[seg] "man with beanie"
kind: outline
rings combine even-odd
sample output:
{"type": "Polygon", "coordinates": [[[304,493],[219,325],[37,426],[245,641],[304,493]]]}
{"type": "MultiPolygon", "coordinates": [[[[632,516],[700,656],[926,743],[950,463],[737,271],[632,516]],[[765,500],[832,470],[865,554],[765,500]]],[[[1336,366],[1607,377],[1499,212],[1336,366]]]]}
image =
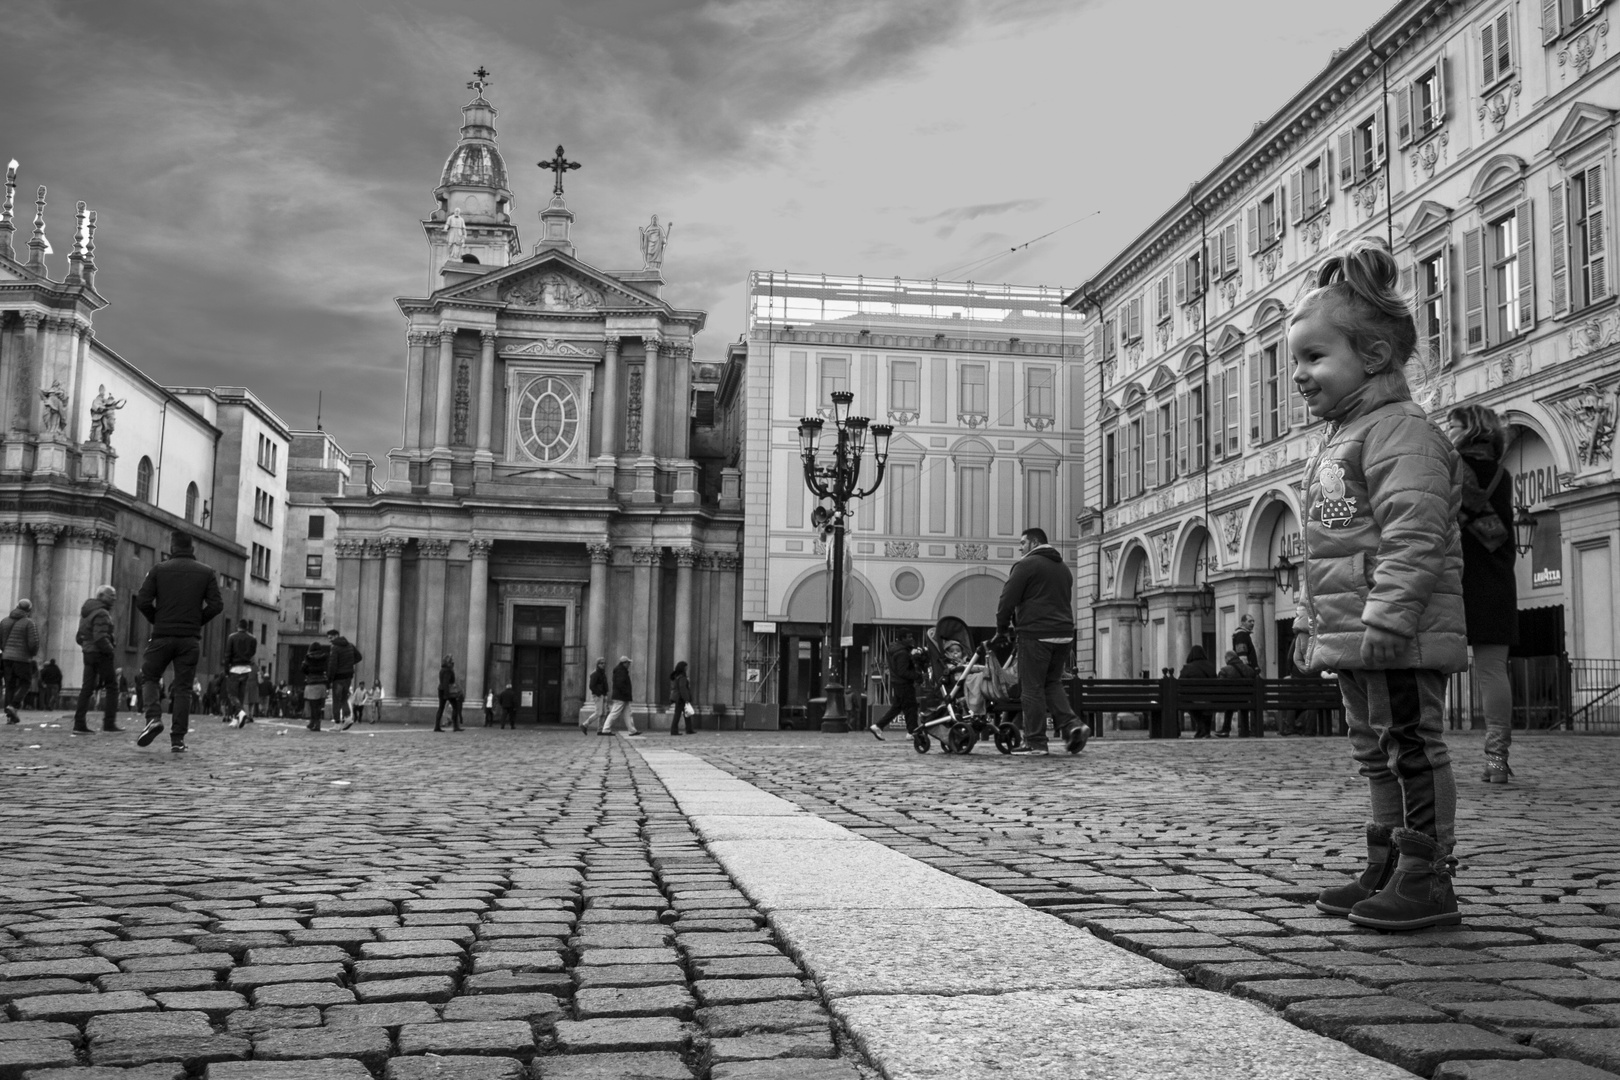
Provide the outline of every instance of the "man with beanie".
{"type": "Polygon", "coordinates": [[[215,571],[196,559],[191,536],[183,530],[172,531],[169,558],[150,569],[135,599],[135,606],[153,628],[144,652],[141,673],[142,703],[146,724],[135,742],[145,748],[164,730],[160,679],[173,665],[171,751],[184,753],[195,671],[200,659],[202,627],[224,609],[215,571]]]}
{"type": "Polygon", "coordinates": [[[1049,708],[1059,736],[1071,741],[1071,751],[1080,747],[1088,733],[1068,703],[1061,677],[1072,647],[1075,628],[1072,603],[1073,577],[1059,552],[1049,544],[1043,529],[1030,527],[1023,532],[1019,546],[1021,557],[1010,573],[1001,594],[995,618],[998,637],[1012,628],[1017,632],[1017,662],[1022,704],[1023,743],[1012,753],[1023,755],[1044,755],[1048,753],[1046,719],[1049,708]]]}
{"type": "Polygon", "coordinates": [[[38,628],[32,616],[32,602],[22,598],[6,619],[0,621],[0,665],[3,669],[4,683],[4,711],[8,725],[20,722],[18,709],[31,686],[33,678],[33,658],[38,652],[40,641],[38,628]]]}
{"type": "Polygon", "coordinates": [[[114,586],[107,584],[102,586],[83,604],[76,641],[82,649],[83,675],[73,725],[74,732],[89,732],[86,715],[98,689],[105,692],[101,730],[106,733],[122,731],[115,723],[118,704],[118,673],[115,663],[115,645],[111,612],[117,595],[114,586]]]}
{"type": "Polygon", "coordinates": [[[354,721],[350,704],[350,692],[357,665],[363,658],[359,650],[346,639],[336,628],[328,630],[326,635],[330,643],[327,671],[333,698],[333,720],[339,722],[341,730],[346,730],[353,725],[354,721]]]}
{"type": "Polygon", "coordinates": [[[225,652],[226,679],[225,683],[226,719],[239,729],[251,720],[247,707],[248,688],[254,679],[254,659],[258,642],[251,631],[249,619],[238,619],[236,631],[227,638],[225,652]]]}

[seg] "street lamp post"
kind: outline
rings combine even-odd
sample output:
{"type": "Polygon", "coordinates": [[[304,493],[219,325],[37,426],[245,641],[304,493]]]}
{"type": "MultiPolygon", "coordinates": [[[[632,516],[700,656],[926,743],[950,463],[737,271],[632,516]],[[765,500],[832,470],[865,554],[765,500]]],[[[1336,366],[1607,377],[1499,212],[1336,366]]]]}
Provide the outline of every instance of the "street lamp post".
{"type": "Polygon", "coordinates": [[[833,508],[826,522],[832,530],[832,582],[827,625],[827,675],[823,691],[826,703],[821,726],[823,733],[846,733],[850,730],[844,710],[840,670],[843,593],[843,565],[844,537],[849,501],[872,495],[882,483],[893,425],[871,423],[868,417],[849,415],[854,395],[848,391],[835,391],[831,393],[832,415],[836,436],[830,465],[818,465],[817,453],[824,420],[819,416],[804,417],[799,424],[800,447],[806,485],[817,499],[832,501],[833,508]],[[870,488],[861,489],[858,485],[869,432],[871,437],[876,473],[870,488]]]}

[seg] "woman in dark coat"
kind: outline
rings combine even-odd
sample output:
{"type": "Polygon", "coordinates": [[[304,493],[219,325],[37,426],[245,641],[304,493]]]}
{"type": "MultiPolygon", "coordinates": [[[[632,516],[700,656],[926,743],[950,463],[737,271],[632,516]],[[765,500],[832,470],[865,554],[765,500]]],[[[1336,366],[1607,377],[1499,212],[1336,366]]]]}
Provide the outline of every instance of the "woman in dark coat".
{"type": "Polygon", "coordinates": [[[447,653],[442,661],[438,676],[438,707],[435,719],[435,731],[442,731],[442,718],[447,704],[451,707],[452,719],[452,730],[457,731],[462,730],[462,704],[464,694],[456,674],[453,657],[447,653]]]}
{"type": "Polygon", "coordinates": [[[1476,404],[1452,408],[1447,419],[1448,434],[1459,451],[1463,500],[1460,522],[1464,562],[1463,587],[1468,642],[1472,655],[1471,679],[1486,718],[1484,781],[1505,784],[1512,773],[1508,761],[1511,733],[1512,695],[1508,672],[1508,650],[1518,642],[1515,554],[1512,531],[1514,510],[1512,499],[1513,477],[1502,463],[1507,439],[1500,418],[1490,409],[1476,404]],[[1483,518],[1502,540],[1492,548],[1480,539],[1478,527],[1470,524],[1483,518]]]}
{"type": "Polygon", "coordinates": [[[671,736],[680,735],[683,720],[686,726],[687,734],[695,734],[695,725],[692,717],[686,715],[686,707],[693,698],[687,673],[688,663],[683,659],[677,663],[670,677],[673,714],[671,721],[671,736]]]}
{"type": "MultiPolygon", "coordinates": [[[[1218,674],[1213,664],[1208,658],[1200,645],[1192,645],[1189,651],[1186,662],[1180,670],[1179,679],[1215,679],[1218,674]]],[[[1191,712],[1195,739],[1211,738],[1213,726],[1213,714],[1209,712],[1191,712]]]]}

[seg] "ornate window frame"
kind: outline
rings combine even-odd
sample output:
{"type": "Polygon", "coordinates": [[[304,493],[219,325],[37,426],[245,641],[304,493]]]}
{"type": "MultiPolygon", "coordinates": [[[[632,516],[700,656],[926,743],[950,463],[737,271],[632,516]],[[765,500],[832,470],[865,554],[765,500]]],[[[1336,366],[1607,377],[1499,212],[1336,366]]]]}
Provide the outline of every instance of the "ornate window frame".
{"type": "Polygon", "coordinates": [[[594,383],[595,373],[594,361],[571,363],[552,360],[537,362],[507,359],[505,363],[504,381],[506,398],[504,458],[507,462],[528,467],[556,469],[585,468],[592,464],[589,449],[593,432],[594,383]],[[557,378],[569,384],[580,402],[579,434],[572,449],[564,458],[544,462],[532,456],[520,443],[518,428],[518,414],[523,392],[532,381],[544,377],[557,378]]]}

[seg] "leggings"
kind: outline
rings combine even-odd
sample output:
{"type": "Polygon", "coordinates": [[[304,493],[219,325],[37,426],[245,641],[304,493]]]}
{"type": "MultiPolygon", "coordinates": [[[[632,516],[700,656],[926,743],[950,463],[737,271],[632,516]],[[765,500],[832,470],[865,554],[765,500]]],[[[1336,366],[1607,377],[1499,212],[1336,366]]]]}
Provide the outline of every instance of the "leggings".
{"type": "Polygon", "coordinates": [[[1485,716],[1486,728],[1485,752],[1489,755],[1507,756],[1511,742],[1512,696],[1508,670],[1508,645],[1474,645],[1472,649],[1472,674],[1475,688],[1485,716]]]}

